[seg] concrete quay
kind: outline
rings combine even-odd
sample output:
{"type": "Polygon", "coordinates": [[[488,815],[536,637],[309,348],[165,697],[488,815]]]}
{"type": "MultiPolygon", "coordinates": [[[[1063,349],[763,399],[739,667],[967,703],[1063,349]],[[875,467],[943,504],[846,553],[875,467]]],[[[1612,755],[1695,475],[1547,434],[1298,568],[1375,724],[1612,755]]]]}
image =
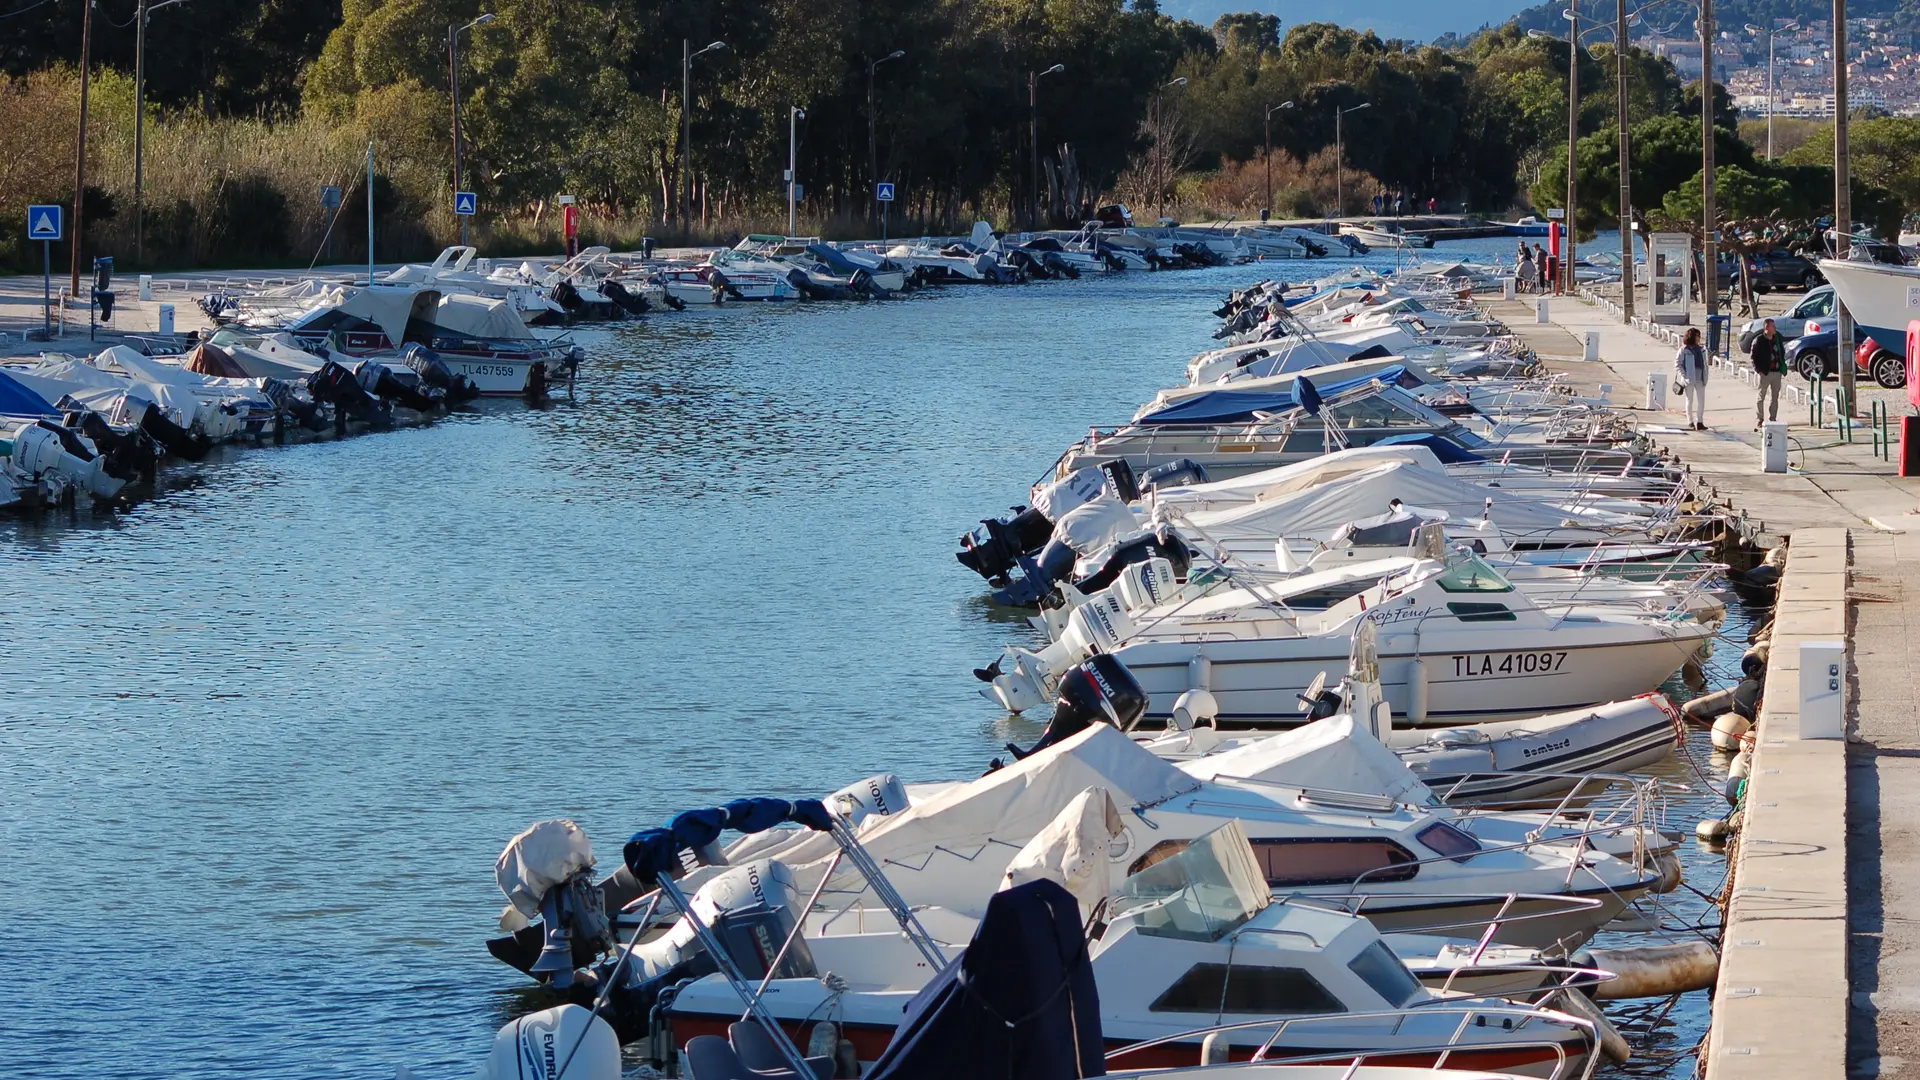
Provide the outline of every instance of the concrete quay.
{"type": "MultiPolygon", "coordinates": [[[[1813,427],[1806,396],[1780,401],[1793,445],[1790,473],[1761,473],[1754,387],[1738,355],[1715,365],[1709,380],[1706,433],[1686,429],[1682,401],[1642,416],[1641,431],[1684,464],[1702,492],[1747,514],[1749,531],[1761,544],[1788,543],[1786,571],[1779,588],[1769,665],[1738,840],[1733,849],[1722,957],[1705,1060],[1707,1080],[1891,1076],[1920,1069],[1920,922],[1908,913],[1920,911],[1920,670],[1912,643],[1920,640],[1920,595],[1908,595],[1907,581],[1920,583],[1920,479],[1899,478],[1894,462],[1878,456],[1864,427],[1847,443],[1831,423],[1813,427]],[[1844,640],[1848,647],[1846,740],[1799,739],[1799,641],[1844,640]]],[[[1675,346],[1621,322],[1609,300],[1560,298],[1549,301],[1547,322],[1538,322],[1534,301],[1497,301],[1489,307],[1549,364],[1587,388],[1609,383],[1618,406],[1645,405],[1647,377],[1671,378],[1675,346]],[[1600,364],[1583,360],[1587,333],[1598,333],[1600,364]]],[[[1903,392],[1862,387],[1862,408],[1879,396],[1894,419],[1908,411],[1903,392]]]]}

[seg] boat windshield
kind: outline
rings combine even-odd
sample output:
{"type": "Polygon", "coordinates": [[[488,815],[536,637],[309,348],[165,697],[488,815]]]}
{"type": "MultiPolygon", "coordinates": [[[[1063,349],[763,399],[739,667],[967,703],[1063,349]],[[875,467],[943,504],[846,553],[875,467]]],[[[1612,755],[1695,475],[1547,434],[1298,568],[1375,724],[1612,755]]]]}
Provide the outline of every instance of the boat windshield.
{"type": "Polygon", "coordinates": [[[1462,549],[1449,556],[1447,569],[1435,579],[1440,588],[1449,593],[1503,593],[1513,591],[1513,585],[1499,573],[1470,551],[1462,549]]]}
{"type": "Polygon", "coordinates": [[[1271,903],[1271,889],[1261,872],[1248,839],[1238,821],[1230,821],[1186,845],[1175,854],[1144,867],[1127,878],[1116,892],[1111,906],[1113,922],[1131,915],[1142,934],[1193,941],[1214,942],[1241,926],[1271,903]]]}

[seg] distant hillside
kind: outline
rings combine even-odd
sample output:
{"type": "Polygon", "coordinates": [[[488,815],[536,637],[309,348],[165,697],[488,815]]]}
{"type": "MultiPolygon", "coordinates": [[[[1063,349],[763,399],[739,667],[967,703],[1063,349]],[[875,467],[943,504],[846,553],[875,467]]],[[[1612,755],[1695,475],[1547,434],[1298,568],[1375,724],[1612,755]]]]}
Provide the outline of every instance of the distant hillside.
{"type": "Polygon", "coordinates": [[[1277,0],[1159,0],[1158,9],[1169,17],[1187,19],[1210,27],[1219,16],[1232,12],[1255,11],[1278,14],[1289,24],[1307,21],[1324,21],[1359,30],[1370,29],[1383,38],[1397,38],[1426,43],[1449,33],[1464,36],[1484,25],[1498,25],[1515,16],[1522,0],[1459,0],[1446,4],[1435,4],[1427,0],[1376,0],[1328,5],[1312,11],[1297,4],[1283,5],[1277,0]]]}
{"type": "MultiPolygon", "coordinates": [[[[1768,19],[1797,20],[1804,24],[1831,19],[1832,5],[1824,0],[1719,0],[1714,7],[1714,20],[1717,31],[1740,36],[1747,24],[1764,25],[1768,19]]],[[[1632,32],[1636,38],[1655,31],[1682,36],[1698,36],[1694,8],[1684,5],[1666,5],[1648,14],[1632,32]]],[[[1851,0],[1848,6],[1849,18],[1900,17],[1920,23],[1920,3],[1915,0],[1851,0]]],[[[1549,0],[1518,12],[1512,18],[1524,29],[1542,29],[1557,33],[1564,32],[1566,0],[1549,0]]],[[[1618,13],[1614,0],[1593,0],[1581,4],[1580,15],[1602,21],[1613,20],[1618,13]]],[[[1607,40],[1608,34],[1594,34],[1595,40],[1607,40]]],[[[1630,11],[1644,5],[1636,1],[1630,4],[1630,11]]]]}

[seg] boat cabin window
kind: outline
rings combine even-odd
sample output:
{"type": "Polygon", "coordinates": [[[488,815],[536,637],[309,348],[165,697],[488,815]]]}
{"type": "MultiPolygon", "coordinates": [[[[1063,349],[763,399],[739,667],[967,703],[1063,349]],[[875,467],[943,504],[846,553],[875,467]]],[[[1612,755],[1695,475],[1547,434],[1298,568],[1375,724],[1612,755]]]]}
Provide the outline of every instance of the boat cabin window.
{"type": "Polygon", "coordinates": [[[1504,593],[1513,591],[1513,585],[1495,570],[1471,552],[1459,552],[1450,558],[1448,568],[1435,579],[1442,590],[1451,593],[1504,593]]]}
{"type": "Polygon", "coordinates": [[[1272,902],[1271,891],[1264,879],[1239,822],[1231,821],[1163,856],[1166,845],[1156,845],[1134,865],[1139,868],[1121,884],[1112,901],[1110,922],[1132,917],[1140,934],[1204,942],[1217,941],[1241,926],[1272,902]]]}
{"type": "Polygon", "coordinates": [[[1440,855],[1446,856],[1459,863],[1465,863],[1482,850],[1480,842],[1471,835],[1446,822],[1436,822],[1414,835],[1419,842],[1440,855]]]}
{"type": "Polygon", "coordinates": [[[1394,841],[1363,837],[1291,838],[1257,839],[1252,842],[1253,850],[1268,884],[1276,888],[1354,883],[1364,874],[1368,884],[1404,881],[1414,878],[1418,872],[1416,856],[1394,841]]]}
{"type": "Polygon", "coordinates": [[[1417,979],[1383,941],[1375,940],[1348,964],[1349,969],[1393,1007],[1401,1008],[1420,995],[1422,987],[1417,979]]]}
{"type": "Polygon", "coordinates": [[[1506,605],[1497,603],[1467,603],[1449,602],[1447,606],[1449,611],[1462,622],[1495,622],[1516,621],[1517,617],[1506,605]]]}
{"type": "Polygon", "coordinates": [[[1217,1014],[1250,1014],[1264,1016],[1340,1013],[1347,1011],[1344,1005],[1308,972],[1296,968],[1200,963],[1189,969],[1149,1006],[1151,1011],[1217,1014]]]}

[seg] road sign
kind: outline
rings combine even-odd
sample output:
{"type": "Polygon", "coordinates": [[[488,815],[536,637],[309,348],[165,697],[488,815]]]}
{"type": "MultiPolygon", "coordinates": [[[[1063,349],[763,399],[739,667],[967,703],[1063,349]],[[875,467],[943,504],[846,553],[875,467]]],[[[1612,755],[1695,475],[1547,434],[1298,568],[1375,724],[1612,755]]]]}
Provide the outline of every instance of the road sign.
{"type": "Polygon", "coordinates": [[[1561,220],[1565,218],[1565,210],[1562,208],[1551,208],[1546,211],[1547,217],[1551,220],[1561,220]]]}
{"type": "Polygon", "coordinates": [[[326,185],[321,187],[320,194],[320,202],[323,208],[329,210],[337,210],[342,204],[342,189],[336,185],[326,185]]]}
{"type": "Polygon", "coordinates": [[[473,192],[456,192],[455,199],[455,211],[456,215],[470,216],[475,215],[477,208],[477,195],[473,192]]]}
{"type": "Polygon", "coordinates": [[[894,201],[895,195],[895,184],[887,182],[875,183],[875,197],[877,201],[886,202],[894,201]]]}
{"type": "Polygon", "coordinates": [[[63,239],[63,206],[55,204],[44,204],[28,206],[28,239],[40,241],[59,241],[63,239]]]}

